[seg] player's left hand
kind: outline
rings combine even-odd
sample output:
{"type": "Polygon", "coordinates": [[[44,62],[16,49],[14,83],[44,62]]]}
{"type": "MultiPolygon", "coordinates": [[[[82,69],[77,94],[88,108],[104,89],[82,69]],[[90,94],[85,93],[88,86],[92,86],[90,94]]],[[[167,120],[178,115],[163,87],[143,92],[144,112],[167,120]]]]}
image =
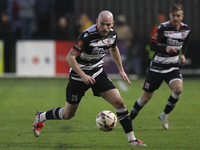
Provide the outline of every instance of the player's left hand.
{"type": "Polygon", "coordinates": [[[182,53],[181,58],[181,64],[182,64],[186,63],[186,59],[184,55],[182,53]]]}
{"type": "Polygon", "coordinates": [[[132,84],[129,79],[125,72],[120,72],[120,75],[124,81],[126,81],[129,85],[133,85],[132,84]]]}

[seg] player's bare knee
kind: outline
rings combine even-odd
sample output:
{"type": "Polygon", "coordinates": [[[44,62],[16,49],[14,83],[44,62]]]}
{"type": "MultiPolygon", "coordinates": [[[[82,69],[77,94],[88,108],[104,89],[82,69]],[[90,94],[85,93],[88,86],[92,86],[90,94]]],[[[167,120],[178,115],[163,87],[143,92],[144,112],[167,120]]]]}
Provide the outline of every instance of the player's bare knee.
{"type": "Polygon", "coordinates": [[[149,102],[153,94],[153,92],[151,93],[143,91],[143,93],[141,97],[141,100],[143,104],[145,104],[149,102]]]}
{"type": "Polygon", "coordinates": [[[173,93],[177,95],[181,95],[182,91],[173,91],[173,93]]]}
{"type": "Polygon", "coordinates": [[[142,97],[141,100],[143,104],[145,104],[149,102],[151,98],[151,96],[149,97],[142,97]]]}
{"type": "Polygon", "coordinates": [[[142,101],[143,103],[144,104],[148,103],[150,99],[145,99],[142,101]]]}
{"type": "Polygon", "coordinates": [[[181,95],[182,91],[182,87],[177,87],[173,89],[173,93],[177,95],[181,95]]]}
{"type": "Polygon", "coordinates": [[[124,101],[125,100],[121,99],[117,101],[116,101],[114,105],[116,106],[114,106],[117,110],[117,108],[121,108],[125,107],[124,101]]]}

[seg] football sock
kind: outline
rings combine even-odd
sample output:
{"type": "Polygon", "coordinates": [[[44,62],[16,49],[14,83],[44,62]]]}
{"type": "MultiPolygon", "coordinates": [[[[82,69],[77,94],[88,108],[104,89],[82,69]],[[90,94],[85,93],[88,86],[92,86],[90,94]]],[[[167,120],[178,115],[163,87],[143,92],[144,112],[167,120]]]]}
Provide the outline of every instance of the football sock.
{"type": "MultiPolygon", "coordinates": [[[[127,134],[133,131],[133,129],[129,114],[127,109],[116,109],[116,113],[118,117],[118,119],[124,130],[126,134],[127,134]]],[[[133,136],[132,138],[134,138],[133,136]]]]}
{"type": "Polygon", "coordinates": [[[169,114],[174,108],[175,107],[177,102],[179,99],[181,95],[179,95],[172,93],[169,98],[167,102],[167,104],[164,110],[165,115],[166,114],[169,114]]]}
{"type": "Polygon", "coordinates": [[[46,112],[44,112],[40,114],[40,120],[41,122],[45,122],[46,120],[46,112]]]}
{"type": "Polygon", "coordinates": [[[49,120],[56,120],[63,119],[62,112],[64,108],[58,107],[54,108],[53,109],[46,112],[46,119],[49,120]]]}
{"type": "Polygon", "coordinates": [[[132,141],[137,139],[136,138],[134,135],[134,132],[133,131],[126,134],[128,138],[128,141],[132,141]]]}
{"type": "Polygon", "coordinates": [[[144,105],[141,100],[141,98],[139,98],[135,103],[133,107],[132,106],[132,110],[130,116],[131,120],[135,120],[134,119],[138,114],[140,110],[141,110],[144,105]]]}

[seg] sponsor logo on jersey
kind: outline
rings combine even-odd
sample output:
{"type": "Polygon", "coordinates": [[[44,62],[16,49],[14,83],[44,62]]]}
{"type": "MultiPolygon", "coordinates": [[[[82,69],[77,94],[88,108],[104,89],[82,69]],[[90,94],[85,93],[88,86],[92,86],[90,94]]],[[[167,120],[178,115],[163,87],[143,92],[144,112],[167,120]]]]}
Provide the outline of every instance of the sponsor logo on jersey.
{"type": "Polygon", "coordinates": [[[177,40],[173,40],[172,38],[168,38],[167,41],[168,46],[169,45],[180,46],[185,42],[180,42],[177,40]]]}
{"type": "Polygon", "coordinates": [[[97,47],[93,47],[95,48],[93,49],[92,54],[104,54],[108,52],[108,49],[101,48],[97,47]]]}

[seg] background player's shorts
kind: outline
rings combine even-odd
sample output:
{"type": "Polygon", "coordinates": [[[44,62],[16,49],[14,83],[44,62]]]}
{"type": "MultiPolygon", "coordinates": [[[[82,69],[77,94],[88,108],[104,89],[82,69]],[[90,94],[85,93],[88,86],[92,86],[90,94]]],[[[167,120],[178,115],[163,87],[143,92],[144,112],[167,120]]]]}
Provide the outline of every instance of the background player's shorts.
{"type": "Polygon", "coordinates": [[[83,82],[81,81],[77,81],[70,78],[66,90],[66,101],[71,104],[78,104],[81,100],[81,99],[84,95],[86,91],[90,88],[92,88],[92,89],[94,96],[100,96],[99,94],[103,92],[107,91],[111,89],[115,89],[116,88],[114,84],[107,75],[103,70],[101,74],[95,78],[96,82],[94,85],[87,85],[83,82]]]}
{"type": "Polygon", "coordinates": [[[149,70],[147,74],[147,76],[145,82],[143,86],[143,90],[147,92],[153,92],[159,88],[163,81],[164,80],[168,85],[172,82],[170,81],[177,80],[182,80],[182,76],[179,71],[180,70],[174,70],[168,73],[157,73],[149,70]]]}

